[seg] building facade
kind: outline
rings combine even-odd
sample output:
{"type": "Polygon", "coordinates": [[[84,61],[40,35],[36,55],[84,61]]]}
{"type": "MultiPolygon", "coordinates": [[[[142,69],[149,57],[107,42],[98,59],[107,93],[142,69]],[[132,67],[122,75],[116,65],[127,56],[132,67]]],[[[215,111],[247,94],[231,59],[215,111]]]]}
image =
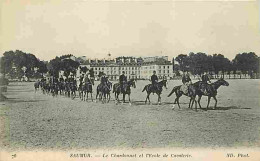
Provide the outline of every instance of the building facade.
{"type": "MultiPolygon", "coordinates": [[[[146,62],[139,60],[137,60],[141,58],[127,57],[120,57],[114,60],[88,60],[81,64],[77,72],[77,77],[81,74],[80,67],[86,67],[89,69],[93,68],[94,72],[95,79],[98,80],[100,75],[104,72],[110,80],[118,80],[123,71],[124,71],[127,78],[130,79],[150,79],[150,78],[153,73],[153,71],[156,71],[156,73],[159,79],[163,79],[161,78],[166,77],[169,79],[174,77],[175,75],[172,69],[172,64],[170,61],[165,60],[169,58],[168,57],[164,56],[165,61],[159,61],[161,62],[154,61],[150,62],[146,62]]],[[[155,57],[155,59],[153,60],[155,60],[159,57],[155,57]]]]}

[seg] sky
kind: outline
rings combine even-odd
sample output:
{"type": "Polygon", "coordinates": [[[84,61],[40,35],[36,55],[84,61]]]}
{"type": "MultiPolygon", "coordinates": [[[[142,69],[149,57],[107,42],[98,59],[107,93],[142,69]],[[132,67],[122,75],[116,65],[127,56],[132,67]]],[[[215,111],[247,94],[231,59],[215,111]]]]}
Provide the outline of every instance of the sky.
{"type": "Polygon", "coordinates": [[[96,58],[100,59],[108,57],[109,52],[113,58],[120,56],[154,56],[167,55],[171,58],[181,54],[189,54],[189,52],[204,52],[208,54],[220,53],[230,59],[234,58],[236,54],[243,52],[254,52],[259,56],[260,50],[259,2],[255,1],[176,1],[110,1],[60,0],[55,1],[45,0],[19,0],[0,0],[0,54],[2,55],[5,51],[16,50],[21,50],[27,53],[31,53],[42,60],[49,60],[65,54],[72,54],[76,56],[85,56],[88,58],[96,58]]]}

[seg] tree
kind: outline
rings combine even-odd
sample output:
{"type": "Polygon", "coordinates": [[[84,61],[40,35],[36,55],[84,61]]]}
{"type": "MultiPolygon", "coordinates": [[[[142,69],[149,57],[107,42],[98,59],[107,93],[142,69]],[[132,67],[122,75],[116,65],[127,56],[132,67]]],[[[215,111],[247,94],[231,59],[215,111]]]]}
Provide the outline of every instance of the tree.
{"type": "Polygon", "coordinates": [[[12,78],[19,78],[25,75],[29,78],[35,76],[35,73],[34,68],[40,68],[38,69],[43,71],[45,70],[41,68],[44,68],[43,64],[41,64],[40,60],[35,57],[35,55],[18,50],[14,51],[8,51],[4,53],[0,63],[1,63],[1,73],[5,74],[3,75],[7,74],[12,78]],[[22,71],[24,70],[21,68],[26,68],[26,71],[22,71]]]}
{"type": "Polygon", "coordinates": [[[79,67],[80,63],[69,58],[74,55],[68,54],[70,55],[62,55],[61,57],[57,57],[54,59],[50,60],[48,67],[48,68],[50,75],[57,77],[58,77],[59,71],[62,70],[64,71],[64,76],[67,77],[68,77],[70,73],[71,73],[75,74],[77,69],[79,67]]]}
{"type": "Polygon", "coordinates": [[[183,71],[188,71],[189,69],[189,59],[187,55],[181,54],[177,56],[175,60],[179,63],[180,67],[180,70],[183,71]]]}
{"type": "Polygon", "coordinates": [[[236,55],[236,56],[233,60],[233,62],[235,69],[241,71],[242,74],[248,74],[252,77],[251,78],[253,77],[253,73],[259,73],[259,59],[257,55],[253,52],[245,53],[245,52],[241,54],[240,53],[236,55]]]}

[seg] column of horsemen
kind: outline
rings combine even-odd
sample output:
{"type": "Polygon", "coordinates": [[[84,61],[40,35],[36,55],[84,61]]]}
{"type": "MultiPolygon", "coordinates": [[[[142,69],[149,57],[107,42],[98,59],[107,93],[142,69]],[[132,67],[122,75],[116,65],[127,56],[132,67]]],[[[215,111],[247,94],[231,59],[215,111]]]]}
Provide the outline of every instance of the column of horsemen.
{"type": "MultiPolygon", "coordinates": [[[[65,79],[61,77],[59,79],[54,77],[50,78],[43,78],[39,81],[34,84],[36,91],[39,86],[44,94],[50,94],[53,96],[64,95],[73,99],[76,97],[76,92],[78,92],[79,98],[84,101],[88,99],[88,95],[90,94],[90,98],[93,102],[93,98],[92,96],[95,77],[94,76],[94,71],[80,75],[79,79],[77,79],[72,75],[65,79]]],[[[200,81],[193,83],[187,71],[184,71],[182,78],[183,85],[175,86],[168,96],[168,97],[175,93],[176,97],[174,104],[178,103],[177,104],[180,109],[179,98],[183,95],[190,97],[189,108],[192,108],[194,102],[196,102],[196,110],[197,108],[197,102],[194,97],[198,96],[198,102],[201,109],[200,100],[203,95],[208,97],[208,103],[207,108],[208,108],[211,96],[215,99],[215,104],[214,109],[217,104],[216,94],[217,96],[217,89],[221,86],[228,86],[229,84],[222,78],[213,83],[211,83],[209,74],[205,72],[203,74],[200,81]]],[[[110,92],[112,91],[115,95],[115,100],[117,104],[119,101],[119,95],[122,94],[123,96],[123,102],[125,102],[125,96],[128,95],[129,102],[131,105],[130,93],[131,95],[131,87],[136,88],[136,80],[134,79],[127,80],[127,78],[124,71],[123,71],[119,78],[119,82],[113,85],[109,80],[104,72],[100,77],[100,82],[96,89],[96,100],[100,100],[104,102],[109,102],[110,98],[110,92]]],[[[155,71],[153,71],[153,74],[150,79],[151,84],[146,85],[141,92],[147,91],[147,96],[145,102],[150,101],[149,97],[151,93],[156,93],[158,96],[158,104],[162,103],[161,102],[161,94],[164,86],[167,90],[167,80],[164,76],[162,81],[159,81],[155,71]]]]}

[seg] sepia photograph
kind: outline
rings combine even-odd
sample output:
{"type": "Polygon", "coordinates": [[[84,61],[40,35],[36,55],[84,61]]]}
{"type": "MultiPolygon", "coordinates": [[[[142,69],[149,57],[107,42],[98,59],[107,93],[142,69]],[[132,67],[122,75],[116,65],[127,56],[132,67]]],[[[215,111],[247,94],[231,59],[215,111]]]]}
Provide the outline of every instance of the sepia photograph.
{"type": "Polygon", "coordinates": [[[116,0],[103,0],[99,1],[85,0],[0,0],[0,161],[29,161],[64,160],[73,161],[82,160],[87,161],[156,160],[160,161],[181,160],[217,161],[221,160],[260,161],[260,15],[260,1],[248,0],[235,1],[229,0],[165,0],[161,1],[143,0],[132,1],[116,0]]]}

